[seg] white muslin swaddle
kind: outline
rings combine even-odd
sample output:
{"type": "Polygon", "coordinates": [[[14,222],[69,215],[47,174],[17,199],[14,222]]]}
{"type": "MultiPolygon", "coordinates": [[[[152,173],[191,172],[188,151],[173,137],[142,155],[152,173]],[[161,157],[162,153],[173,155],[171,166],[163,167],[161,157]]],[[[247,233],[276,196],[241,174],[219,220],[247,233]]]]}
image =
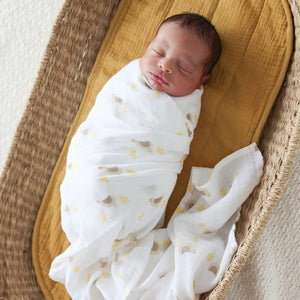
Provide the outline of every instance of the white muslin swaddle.
{"type": "Polygon", "coordinates": [[[262,156],[254,144],[240,150],[225,158],[213,169],[193,168],[187,192],[170,221],[167,228],[161,228],[167,203],[188,152],[200,111],[202,88],[185,97],[173,97],[150,88],[141,75],[138,59],[130,63],[110,79],[98,95],[94,106],[86,119],[79,127],[71,142],[67,158],[66,174],[61,187],[61,210],[62,226],[70,243],[69,247],[51,263],[50,276],[53,280],[62,282],[73,299],[133,299],[171,299],[196,299],[197,295],[212,288],[222,276],[236,248],[234,225],[239,207],[258,183],[262,172],[262,156]]]}

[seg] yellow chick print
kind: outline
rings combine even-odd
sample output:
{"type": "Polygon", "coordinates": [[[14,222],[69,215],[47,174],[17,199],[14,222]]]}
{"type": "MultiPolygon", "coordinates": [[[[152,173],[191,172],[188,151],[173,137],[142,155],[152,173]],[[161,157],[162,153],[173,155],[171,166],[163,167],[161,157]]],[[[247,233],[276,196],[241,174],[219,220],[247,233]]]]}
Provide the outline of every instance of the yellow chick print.
{"type": "Polygon", "coordinates": [[[91,274],[88,274],[86,278],[86,282],[88,283],[89,282],[91,278],[91,274]]]}
{"type": "Polygon", "coordinates": [[[100,181],[103,181],[108,182],[108,180],[106,176],[101,176],[100,179],[100,181]]]}
{"type": "Polygon", "coordinates": [[[134,174],[137,172],[134,170],[128,169],[125,171],[129,174],[134,174]]]}
{"type": "Polygon", "coordinates": [[[167,202],[168,201],[164,200],[161,205],[161,207],[162,207],[166,206],[167,202]]]}
{"type": "Polygon", "coordinates": [[[182,208],[179,206],[176,210],[176,212],[180,214],[184,212],[182,208]]]}
{"type": "Polygon", "coordinates": [[[80,268],[77,266],[75,266],[73,270],[75,272],[73,273],[77,273],[80,272],[80,268]]]}
{"type": "Polygon", "coordinates": [[[214,254],[208,254],[207,256],[207,260],[210,261],[212,260],[214,256],[212,255],[214,254]]]}
{"type": "Polygon", "coordinates": [[[163,240],[163,247],[165,247],[165,248],[169,246],[170,245],[170,241],[166,240],[163,240]]]}
{"type": "Polygon", "coordinates": [[[225,189],[221,189],[220,193],[221,193],[222,196],[226,196],[227,194],[227,190],[225,189]]]}
{"type": "Polygon", "coordinates": [[[78,144],[78,141],[73,141],[75,142],[72,142],[71,146],[72,148],[76,148],[78,144]]]}
{"type": "Polygon", "coordinates": [[[139,216],[138,221],[141,221],[143,218],[145,214],[145,212],[144,212],[139,216]]]}
{"type": "Polygon", "coordinates": [[[158,99],[159,98],[161,97],[161,94],[157,91],[156,90],[155,95],[158,99]]]}
{"type": "Polygon", "coordinates": [[[201,211],[205,210],[205,206],[203,205],[199,205],[197,210],[200,211],[201,211]]]}
{"type": "Polygon", "coordinates": [[[190,184],[189,183],[187,190],[188,188],[188,190],[192,195],[193,193],[193,186],[190,184]]]}
{"type": "Polygon", "coordinates": [[[104,271],[104,272],[101,273],[102,277],[104,278],[108,278],[110,276],[109,273],[104,271]]]}
{"type": "Polygon", "coordinates": [[[133,142],[138,146],[141,148],[143,148],[149,151],[150,152],[152,152],[153,144],[149,141],[141,141],[134,139],[132,139],[132,143],[133,142]]]}
{"type": "Polygon", "coordinates": [[[106,214],[104,213],[102,213],[102,222],[107,222],[108,219],[106,214]]]}
{"type": "Polygon", "coordinates": [[[122,244],[122,240],[118,240],[116,239],[113,245],[113,247],[114,249],[121,245],[122,244]]]}
{"type": "Polygon", "coordinates": [[[128,204],[128,197],[122,196],[120,196],[120,198],[121,202],[126,204],[127,202],[128,204]]]}
{"type": "Polygon", "coordinates": [[[165,150],[163,148],[159,147],[157,147],[157,152],[160,154],[165,154],[165,150]]]}
{"type": "Polygon", "coordinates": [[[137,151],[133,150],[129,153],[129,156],[133,157],[132,158],[136,159],[136,152],[137,151]]]}
{"type": "Polygon", "coordinates": [[[127,107],[124,106],[122,110],[123,115],[127,115],[128,113],[127,107]]]}

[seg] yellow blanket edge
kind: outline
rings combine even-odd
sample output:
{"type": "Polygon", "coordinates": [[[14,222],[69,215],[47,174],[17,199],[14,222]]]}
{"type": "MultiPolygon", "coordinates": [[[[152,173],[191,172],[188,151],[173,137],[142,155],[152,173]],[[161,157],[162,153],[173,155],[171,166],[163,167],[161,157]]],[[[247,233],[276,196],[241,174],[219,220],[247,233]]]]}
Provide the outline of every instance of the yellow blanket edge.
{"type": "MultiPolygon", "coordinates": [[[[270,95],[269,99],[275,99],[277,96],[281,88],[284,81],[289,64],[291,59],[294,46],[294,25],[291,10],[289,4],[287,0],[282,0],[281,2],[285,12],[287,24],[288,24],[287,31],[286,42],[287,40],[286,47],[286,52],[283,58],[282,68],[281,69],[275,85],[270,95]]],[[[253,137],[253,142],[258,144],[262,130],[265,124],[264,122],[261,122],[262,118],[266,120],[275,102],[267,101],[266,106],[262,115],[255,130],[253,137]]]]}

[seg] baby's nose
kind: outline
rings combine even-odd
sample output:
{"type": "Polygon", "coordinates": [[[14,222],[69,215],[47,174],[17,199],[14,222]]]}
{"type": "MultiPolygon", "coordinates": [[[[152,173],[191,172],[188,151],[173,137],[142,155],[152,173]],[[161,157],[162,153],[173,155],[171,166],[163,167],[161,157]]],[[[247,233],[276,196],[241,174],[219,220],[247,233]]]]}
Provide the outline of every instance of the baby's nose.
{"type": "Polygon", "coordinates": [[[173,69],[172,63],[170,59],[168,59],[164,58],[166,59],[161,59],[158,65],[161,70],[167,73],[172,73],[173,69]]]}

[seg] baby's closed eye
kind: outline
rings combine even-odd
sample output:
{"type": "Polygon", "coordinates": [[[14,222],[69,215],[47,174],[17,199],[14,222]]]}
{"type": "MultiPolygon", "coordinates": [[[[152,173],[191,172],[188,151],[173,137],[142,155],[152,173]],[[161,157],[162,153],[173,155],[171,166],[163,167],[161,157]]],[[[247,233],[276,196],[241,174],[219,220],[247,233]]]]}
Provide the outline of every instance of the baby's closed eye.
{"type": "Polygon", "coordinates": [[[153,52],[158,56],[159,56],[163,57],[164,56],[164,52],[160,49],[155,49],[154,47],[153,52]]]}
{"type": "Polygon", "coordinates": [[[189,74],[193,73],[192,72],[189,67],[186,66],[182,64],[178,63],[177,65],[179,69],[182,73],[189,74]]]}

